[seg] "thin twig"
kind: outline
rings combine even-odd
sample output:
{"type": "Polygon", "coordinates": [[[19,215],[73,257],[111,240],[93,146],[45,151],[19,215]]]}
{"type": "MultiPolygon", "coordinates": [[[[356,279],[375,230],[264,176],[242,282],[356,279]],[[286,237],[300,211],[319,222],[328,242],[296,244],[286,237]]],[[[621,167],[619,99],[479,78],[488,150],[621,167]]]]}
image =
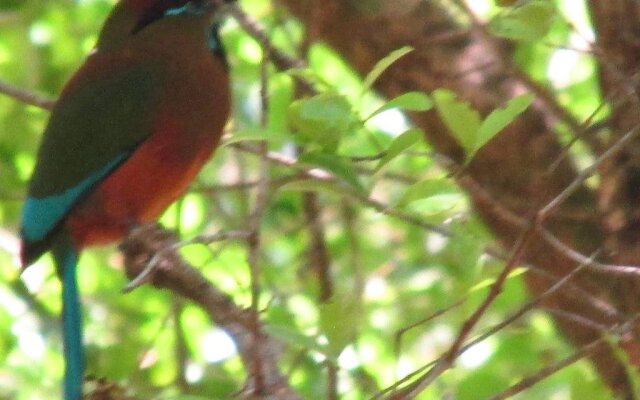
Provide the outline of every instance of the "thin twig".
{"type": "MultiPolygon", "coordinates": [[[[229,9],[229,13],[239,24],[239,25],[257,41],[263,49],[269,49],[269,59],[281,70],[286,70],[306,67],[306,62],[288,55],[272,45],[271,40],[261,25],[253,18],[240,9],[240,7],[234,4],[229,9]]],[[[316,91],[312,83],[296,74],[294,77],[307,93],[315,93],[316,91]]]]}
{"type": "Polygon", "coordinates": [[[171,309],[175,341],[174,348],[176,368],[176,385],[183,393],[187,393],[189,388],[189,384],[186,378],[186,369],[189,356],[189,351],[183,325],[182,324],[182,314],[184,307],[183,300],[179,298],[171,298],[172,307],[171,309]]]}
{"type": "MultiPolygon", "coordinates": [[[[629,276],[640,276],[640,267],[632,265],[619,265],[602,263],[591,259],[587,256],[568,246],[561,241],[551,232],[541,224],[537,224],[536,228],[536,232],[541,235],[543,240],[561,254],[573,261],[579,264],[585,264],[588,269],[594,272],[612,275],[629,276]]],[[[501,219],[521,229],[529,229],[531,222],[512,211],[507,207],[503,205],[469,175],[459,176],[457,181],[464,189],[473,194],[473,196],[481,200],[483,204],[490,205],[494,214],[501,219]]]]}
{"type": "Polygon", "coordinates": [[[591,355],[601,346],[605,344],[604,339],[599,339],[582,347],[570,356],[548,366],[543,368],[535,374],[522,379],[516,384],[510,387],[504,391],[494,396],[490,397],[490,400],[502,400],[513,396],[529,388],[558,371],[586,357],[591,355]]]}
{"type": "Polygon", "coordinates": [[[302,204],[306,227],[309,232],[309,248],[307,254],[309,266],[316,275],[319,283],[320,291],[319,300],[323,303],[329,301],[333,294],[333,282],[331,276],[330,258],[326,243],[324,228],[321,221],[321,211],[318,202],[318,197],[317,193],[309,192],[302,193],[302,204]]]}
{"type": "MultiPolygon", "coordinates": [[[[428,316],[398,330],[394,335],[394,352],[396,359],[396,364],[399,361],[402,344],[402,338],[404,334],[413,329],[445,314],[453,309],[458,307],[466,302],[469,297],[465,296],[452,304],[436,311],[432,313],[428,316]]],[[[396,383],[388,389],[392,389],[394,394],[398,386],[396,383]]],[[[399,381],[398,377],[396,376],[395,382],[398,383],[399,381]]],[[[395,371],[397,371],[396,367],[395,371]]]]}
{"type": "Polygon", "coordinates": [[[56,100],[15,86],[5,81],[0,80],[0,93],[4,94],[17,100],[23,103],[35,106],[47,110],[52,110],[56,100]]]}
{"type": "Polygon", "coordinates": [[[596,322],[590,318],[581,315],[557,308],[543,307],[541,309],[558,318],[570,321],[577,324],[589,329],[599,331],[605,331],[609,328],[606,325],[596,322]]]}
{"type": "Polygon", "coordinates": [[[588,178],[596,172],[598,167],[606,160],[619,151],[623,149],[625,145],[637,136],[640,131],[640,127],[635,127],[627,132],[614,143],[588,167],[581,171],[570,184],[565,187],[566,188],[544,207],[539,212],[539,218],[545,219],[551,212],[557,208],[581,187],[588,178]]]}
{"type": "Polygon", "coordinates": [[[174,243],[171,246],[161,249],[151,257],[139,274],[132,279],[122,290],[125,294],[144,284],[148,283],[152,273],[157,264],[166,253],[174,252],[187,245],[199,243],[200,244],[208,244],[235,239],[246,239],[249,234],[247,231],[226,231],[208,235],[199,235],[190,239],[185,240],[174,243]]]}

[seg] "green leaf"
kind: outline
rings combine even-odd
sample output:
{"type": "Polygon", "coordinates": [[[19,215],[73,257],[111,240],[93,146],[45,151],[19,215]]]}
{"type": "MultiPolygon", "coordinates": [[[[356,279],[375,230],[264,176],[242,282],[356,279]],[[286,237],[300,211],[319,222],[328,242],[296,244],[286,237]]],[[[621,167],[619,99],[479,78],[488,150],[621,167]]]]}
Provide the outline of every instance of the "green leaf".
{"type": "Polygon", "coordinates": [[[308,81],[322,88],[327,89],[332,86],[325,80],[314,70],[308,67],[300,67],[298,68],[292,68],[285,71],[286,75],[308,81]]]}
{"type": "MultiPolygon", "coordinates": [[[[477,291],[490,286],[494,284],[496,280],[495,278],[488,278],[481,281],[474,285],[469,289],[469,293],[477,291]]],[[[509,274],[507,279],[511,279],[520,276],[529,270],[525,267],[517,267],[512,270],[509,274]]]]}
{"type": "Polygon", "coordinates": [[[481,118],[478,112],[471,107],[467,102],[457,100],[455,93],[446,89],[437,89],[432,94],[438,113],[445,124],[455,137],[463,148],[467,154],[472,153],[475,146],[477,133],[481,125],[481,118]]]}
{"type": "Polygon", "coordinates": [[[478,150],[497,134],[501,131],[519,115],[527,109],[533,101],[535,96],[532,94],[528,93],[513,98],[508,101],[505,107],[496,109],[490,113],[482,123],[478,131],[473,152],[474,153],[478,150]]]}
{"type": "Polygon", "coordinates": [[[422,130],[418,128],[411,128],[395,138],[388,147],[384,156],[378,163],[374,171],[377,172],[385,165],[393,159],[419,141],[425,136],[422,130]]]}
{"type": "Polygon", "coordinates": [[[318,352],[328,357],[332,357],[326,346],[324,346],[317,341],[316,338],[302,334],[299,331],[287,326],[270,324],[266,324],[264,327],[264,331],[270,336],[272,336],[292,345],[296,346],[302,349],[313,350],[318,352]]]}
{"type": "Polygon", "coordinates": [[[423,111],[427,111],[433,107],[433,102],[427,94],[417,91],[413,91],[411,92],[405,93],[389,101],[371,114],[371,115],[365,119],[368,120],[377,115],[385,111],[393,108],[397,108],[409,111],[415,111],[419,112],[423,111]]]}
{"type": "Polygon", "coordinates": [[[450,179],[442,178],[432,178],[415,183],[408,188],[398,201],[397,206],[400,207],[404,207],[410,203],[419,200],[439,195],[459,194],[459,190],[456,186],[450,179]]]}
{"type": "Polygon", "coordinates": [[[496,109],[489,114],[486,119],[482,120],[479,113],[466,102],[457,100],[455,93],[445,89],[438,89],[432,93],[436,108],[443,121],[465,151],[465,162],[470,161],[476,152],[511,122],[530,105],[534,98],[533,94],[525,94],[511,99],[504,108],[496,109]]]}
{"type": "MultiPolygon", "coordinates": [[[[603,386],[603,382],[591,375],[585,375],[583,369],[580,369],[571,375],[570,385],[571,399],[590,400],[602,400],[610,397],[611,393],[603,386]]],[[[522,352],[518,352],[517,354],[522,354],[522,352]]]]}
{"type": "Polygon", "coordinates": [[[329,353],[333,358],[337,358],[345,347],[354,341],[360,328],[362,320],[362,306],[360,297],[356,293],[350,292],[336,293],[329,302],[320,305],[320,319],[319,323],[321,332],[327,337],[329,353]]]}
{"type": "Polygon", "coordinates": [[[251,126],[240,129],[223,142],[222,146],[226,146],[245,141],[259,141],[263,140],[268,141],[280,141],[291,140],[292,136],[279,131],[275,131],[255,126],[251,126]]]}
{"type": "Polygon", "coordinates": [[[289,120],[292,126],[297,132],[303,143],[314,143],[320,145],[324,150],[333,151],[338,147],[340,139],[358,123],[357,119],[348,100],[343,96],[336,93],[328,92],[308,98],[298,100],[292,103],[289,109],[289,120]]]}
{"type": "Polygon", "coordinates": [[[385,104],[385,108],[400,108],[409,111],[427,111],[433,107],[433,102],[429,96],[425,93],[417,91],[411,91],[403,94],[391,100],[385,104]]]}
{"type": "Polygon", "coordinates": [[[366,77],[365,77],[362,91],[365,92],[370,89],[375,81],[379,78],[381,74],[400,58],[414,50],[413,47],[406,46],[399,49],[393,51],[388,55],[376,63],[376,64],[366,77]]]}
{"type": "Polygon", "coordinates": [[[342,179],[359,192],[364,193],[365,190],[351,164],[348,160],[334,154],[317,151],[313,151],[302,154],[299,158],[297,162],[318,166],[331,172],[337,177],[342,179]]]}
{"type": "Polygon", "coordinates": [[[493,18],[489,25],[491,32],[498,36],[514,40],[538,42],[547,34],[557,16],[555,5],[551,1],[545,0],[535,0],[527,2],[520,6],[509,9],[493,18]]]}
{"type": "Polygon", "coordinates": [[[300,192],[320,192],[340,195],[344,194],[344,188],[332,181],[328,181],[311,179],[306,179],[302,180],[296,180],[285,184],[280,187],[281,190],[295,191],[300,192]]]}

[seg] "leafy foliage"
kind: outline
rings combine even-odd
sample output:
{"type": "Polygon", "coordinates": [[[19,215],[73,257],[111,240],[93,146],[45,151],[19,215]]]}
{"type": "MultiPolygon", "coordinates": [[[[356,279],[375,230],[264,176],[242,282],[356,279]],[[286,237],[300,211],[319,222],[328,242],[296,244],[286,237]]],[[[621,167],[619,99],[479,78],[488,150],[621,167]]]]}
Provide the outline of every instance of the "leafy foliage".
{"type": "Polygon", "coordinates": [[[467,163],[474,156],[477,151],[502,130],[530,105],[534,97],[530,94],[522,95],[511,99],[505,107],[492,111],[483,121],[478,111],[472,109],[468,103],[457,100],[454,93],[445,89],[437,89],[433,94],[437,110],[444,122],[458,140],[465,151],[467,163]]]}
{"type": "Polygon", "coordinates": [[[499,36],[509,39],[534,42],[539,40],[547,34],[551,28],[552,24],[556,18],[556,10],[554,5],[551,1],[545,0],[526,1],[521,5],[512,8],[508,8],[502,13],[496,16],[491,22],[490,26],[493,33],[499,36]]]}

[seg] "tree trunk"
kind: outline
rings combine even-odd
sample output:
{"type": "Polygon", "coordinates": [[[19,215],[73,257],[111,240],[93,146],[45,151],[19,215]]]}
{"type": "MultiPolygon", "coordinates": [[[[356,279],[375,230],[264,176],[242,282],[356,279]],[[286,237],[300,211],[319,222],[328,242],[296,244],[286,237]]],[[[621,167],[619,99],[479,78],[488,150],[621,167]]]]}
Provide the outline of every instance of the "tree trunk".
{"type": "MultiPolygon", "coordinates": [[[[385,1],[375,0],[280,0],[307,28],[312,40],[324,41],[333,47],[360,73],[368,73],[376,62],[397,48],[408,45],[416,49],[384,73],[375,88],[388,98],[412,90],[430,91],[442,87],[451,89],[485,115],[516,95],[533,91],[537,96],[533,106],[482,149],[458,178],[460,184],[467,192],[476,210],[506,249],[510,248],[526,228],[509,217],[509,213],[531,218],[579,176],[552,127],[558,122],[566,123],[598,157],[629,130],[638,126],[638,100],[633,76],[640,62],[640,5],[632,0],[605,1],[591,0],[591,9],[598,34],[596,56],[600,64],[602,93],[614,111],[607,125],[611,133],[606,141],[599,141],[555,102],[552,94],[521,72],[511,59],[511,44],[491,36],[479,25],[461,26],[458,11],[455,19],[441,2],[410,0],[385,1]]],[[[610,263],[640,264],[640,211],[638,207],[640,180],[640,138],[599,166],[600,182],[596,190],[583,184],[544,220],[544,227],[566,245],[586,255],[605,249],[599,260],[610,263]]],[[[622,323],[638,312],[638,278],[590,269],[582,271],[573,281],[574,286],[556,292],[544,300],[544,307],[551,311],[560,329],[575,346],[583,346],[603,336],[599,326],[608,328],[622,323]]],[[[541,294],[560,277],[573,270],[577,263],[547,243],[538,232],[528,246],[525,258],[533,269],[525,278],[532,295],[541,294]]],[[[436,151],[458,162],[462,159],[463,152],[435,112],[412,114],[414,123],[426,130],[426,138],[436,151]]],[[[591,358],[602,378],[613,391],[627,397],[631,391],[625,368],[604,344],[591,358]]],[[[636,365],[640,364],[640,344],[636,333],[620,337],[622,346],[636,365]]]]}

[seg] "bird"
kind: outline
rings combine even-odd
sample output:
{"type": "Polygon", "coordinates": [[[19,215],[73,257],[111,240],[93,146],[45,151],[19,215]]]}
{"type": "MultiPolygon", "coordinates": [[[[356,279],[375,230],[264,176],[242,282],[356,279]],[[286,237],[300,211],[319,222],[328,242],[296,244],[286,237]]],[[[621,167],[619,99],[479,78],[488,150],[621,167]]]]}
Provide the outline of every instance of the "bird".
{"type": "Polygon", "coordinates": [[[120,240],[135,226],[153,221],[184,192],[218,145],[230,113],[230,94],[229,71],[225,50],[219,36],[219,0],[120,0],[114,7],[103,25],[94,48],[80,67],[65,85],[51,113],[43,134],[22,212],[21,231],[21,261],[24,270],[45,253],[51,251],[62,287],[62,325],[65,366],[63,394],[65,400],[82,399],[85,366],[82,331],[82,318],[76,272],[81,251],[90,246],[106,244],[120,240]]]}

